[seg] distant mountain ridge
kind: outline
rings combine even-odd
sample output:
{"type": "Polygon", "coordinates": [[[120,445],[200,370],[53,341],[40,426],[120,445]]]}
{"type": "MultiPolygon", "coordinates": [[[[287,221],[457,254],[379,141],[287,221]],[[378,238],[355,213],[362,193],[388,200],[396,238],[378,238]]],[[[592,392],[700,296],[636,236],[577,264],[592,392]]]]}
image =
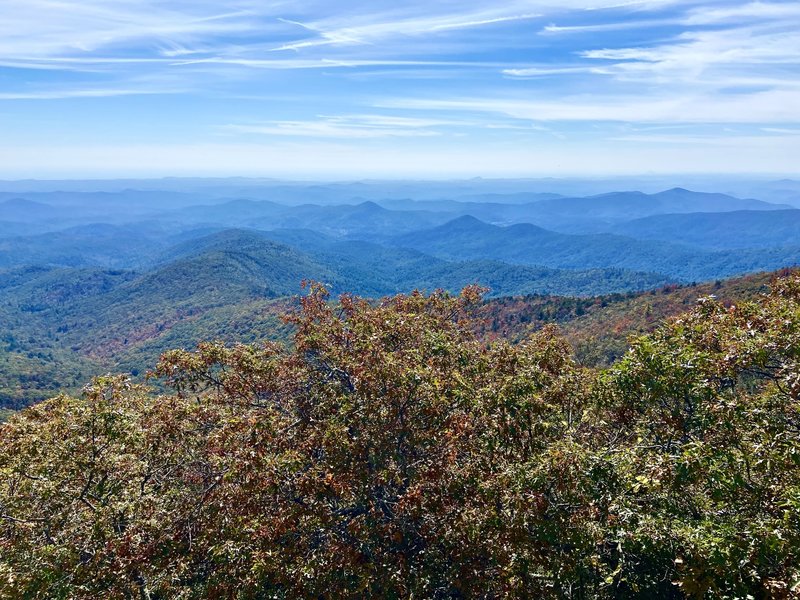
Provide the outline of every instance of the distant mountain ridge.
{"type": "Polygon", "coordinates": [[[715,213],[700,212],[696,213],[655,215],[618,224],[612,228],[612,232],[640,239],[672,241],[715,249],[762,248],[781,246],[800,246],[800,210],[790,210],[738,211],[715,213]]]}
{"type": "Polygon", "coordinates": [[[537,202],[533,207],[530,222],[565,232],[599,232],[606,231],[608,227],[629,220],[660,214],[675,214],[701,212],[725,212],[741,210],[761,210],[768,211],[792,208],[790,206],[770,203],[759,200],[737,198],[725,194],[696,192],[680,188],[674,188],[653,194],[647,194],[639,191],[625,192],[613,192],[593,196],[572,198],[561,198],[537,202]]]}
{"type": "MultiPolygon", "coordinates": [[[[615,192],[586,197],[562,197],[542,198],[528,202],[509,201],[505,195],[484,195],[479,203],[475,197],[426,201],[405,201],[406,208],[451,214],[455,216],[470,215],[487,222],[500,225],[531,223],[544,228],[566,233],[592,233],[609,232],[615,224],[652,215],[703,212],[724,212],[740,210],[765,211],[788,209],[789,206],[748,199],[741,199],[723,194],[694,192],[679,187],[654,194],[647,194],[640,192],[615,192]]],[[[382,205],[395,210],[403,210],[403,200],[380,201],[382,205]]]]}
{"type": "Polygon", "coordinates": [[[800,245],[763,252],[756,250],[745,250],[737,252],[713,252],[667,242],[640,240],[609,234],[571,235],[549,231],[531,224],[521,224],[501,227],[485,223],[471,216],[464,216],[432,229],[396,237],[391,242],[397,246],[413,248],[448,260],[471,260],[479,258],[490,258],[517,264],[538,265],[555,268],[621,268],[639,271],[648,269],[687,281],[697,281],[751,271],[770,270],[800,263],[800,245]]]}

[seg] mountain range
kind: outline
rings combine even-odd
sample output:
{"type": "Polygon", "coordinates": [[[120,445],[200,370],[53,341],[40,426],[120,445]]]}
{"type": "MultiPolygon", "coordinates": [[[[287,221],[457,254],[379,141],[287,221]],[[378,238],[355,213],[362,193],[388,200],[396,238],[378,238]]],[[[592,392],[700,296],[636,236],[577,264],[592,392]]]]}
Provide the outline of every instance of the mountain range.
{"type": "Polygon", "coordinates": [[[0,195],[0,406],[17,407],[45,398],[57,389],[78,387],[92,375],[110,369],[143,373],[164,349],[192,346],[201,339],[220,338],[230,342],[285,338],[289,329],[277,316],[295,304],[302,280],[321,280],[335,294],[350,292],[372,298],[419,289],[456,291],[473,282],[486,286],[494,303],[510,297],[547,298],[548,306],[594,306],[595,298],[615,298],[751,272],[775,270],[800,263],[800,211],[777,199],[792,201],[793,182],[774,183],[766,196],[775,201],[674,188],[655,193],[619,192],[574,196],[565,184],[549,190],[522,181],[412,182],[378,182],[319,184],[238,179],[107,183],[102,190],[93,182],[15,183],[0,195]]]}

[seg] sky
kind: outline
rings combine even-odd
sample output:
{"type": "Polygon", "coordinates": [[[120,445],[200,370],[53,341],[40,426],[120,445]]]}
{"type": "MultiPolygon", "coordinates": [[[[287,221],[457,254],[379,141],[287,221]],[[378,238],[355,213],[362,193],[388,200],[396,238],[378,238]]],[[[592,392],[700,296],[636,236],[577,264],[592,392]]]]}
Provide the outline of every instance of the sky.
{"type": "Polygon", "coordinates": [[[797,174],[800,170],[800,11],[799,1],[667,0],[443,0],[324,0],[0,0],[0,176],[8,178],[104,177],[186,175],[245,175],[339,179],[365,177],[453,177],[582,176],[666,173],[797,174]]]}

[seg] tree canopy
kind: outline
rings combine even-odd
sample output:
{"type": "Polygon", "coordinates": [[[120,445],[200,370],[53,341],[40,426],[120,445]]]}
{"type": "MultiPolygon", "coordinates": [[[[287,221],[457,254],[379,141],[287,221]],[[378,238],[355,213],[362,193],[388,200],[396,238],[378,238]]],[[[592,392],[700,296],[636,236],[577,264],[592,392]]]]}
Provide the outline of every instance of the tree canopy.
{"type": "Polygon", "coordinates": [[[216,341],[165,353],[153,373],[155,389],[116,375],[95,379],[78,399],[62,395],[15,414],[0,429],[0,596],[36,598],[143,598],[204,597],[259,598],[653,598],[796,598],[800,577],[800,275],[779,279],[769,295],[728,308],[706,297],[692,310],[633,342],[624,359],[605,371],[580,368],[555,327],[547,327],[517,344],[479,338],[473,315],[482,290],[467,287],[461,295],[412,293],[373,303],[346,295],[332,304],[324,287],[312,285],[299,313],[288,317],[297,332],[293,344],[227,345],[216,341]]]}

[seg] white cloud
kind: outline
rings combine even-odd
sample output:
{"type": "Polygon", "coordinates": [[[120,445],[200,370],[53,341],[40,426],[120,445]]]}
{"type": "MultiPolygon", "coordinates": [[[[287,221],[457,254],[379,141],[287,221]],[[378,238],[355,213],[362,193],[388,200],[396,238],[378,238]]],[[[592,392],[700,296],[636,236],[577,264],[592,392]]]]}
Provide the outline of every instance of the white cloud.
{"type": "Polygon", "coordinates": [[[701,31],[681,34],[672,43],[659,46],[589,50],[581,53],[583,57],[591,59],[618,60],[624,61],[628,60],[655,63],[665,68],[676,69],[683,66],[733,64],[773,63],[797,64],[800,60],[800,38],[795,31],[777,31],[770,29],[760,29],[753,27],[742,27],[734,29],[701,31]]]}
{"type": "Polygon", "coordinates": [[[613,136],[607,139],[612,142],[629,142],[650,145],[660,145],[665,144],[686,146],[691,145],[713,146],[722,148],[750,146],[763,148],[775,145],[788,144],[795,144],[799,141],[797,137],[800,131],[795,131],[765,128],[764,131],[781,134],[779,135],[749,135],[743,134],[727,135],[667,134],[631,135],[613,136]]]}
{"type": "MultiPolygon", "coordinates": [[[[152,135],[154,143],[141,146],[108,146],[109,166],[135,159],[134,151],[151,152],[171,169],[188,170],[192,163],[213,167],[201,152],[210,151],[222,170],[236,165],[217,153],[230,151],[248,170],[264,163],[245,158],[246,150],[294,170],[330,151],[326,165],[379,171],[395,160],[401,169],[425,171],[454,164],[465,173],[524,173],[530,163],[558,171],[594,155],[600,170],[627,162],[643,167],[645,160],[667,160],[670,168],[718,168],[723,157],[748,156],[759,171],[766,168],[766,158],[756,160],[747,142],[781,166],[797,155],[797,136],[790,131],[800,120],[800,3],[723,0],[511,0],[499,4],[479,0],[441,1],[347,0],[337,3],[317,0],[1,0],[0,67],[39,71],[11,73],[0,92],[9,113],[32,125],[44,121],[40,100],[97,98],[143,94],[181,94],[179,98],[144,103],[141,116],[120,120],[119,133],[93,130],[92,118],[80,111],[64,115],[60,128],[77,139],[137,139],[152,135]],[[686,136],[624,134],[608,143],[621,153],[615,156],[599,142],[577,147],[610,121],[661,127],[689,125],[686,136]],[[258,140],[269,135],[269,144],[182,145],[149,124],[158,121],[161,106],[176,117],[175,131],[192,131],[192,138],[258,140]],[[765,135],[717,137],[697,134],[708,124],[757,124],[765,135]],[[540,150],[529,149],[530,131],[543,131],[540,150]],[[171,158],[161,147],[187,151],[187,157],[171,158]],[[376,150],[375,157],[358,148],[358,142],[376,150]],[[505,145],[498,149],[482,145],[485,140],[505,145]],[[416,147],[407,154],[389,146],[416,147]],[[371,68],[381,81],[366,81],[371,68]],[[220,131],[208,123],[232,123],[220,131]],[[481,153],[496,152],[484,164],[481,153]],[[559,122],[549,131],[542,122],[559,122]],[[726,151],[721,138],[735,144],[726,151]],[[224,116],[202,111],[226,111],[224,116]],[[715,156],[702,158],[701,149],[715,156]]],[[[38,150],[43,164],[79,165],[79,161],[103,161],[102,148],[74,145],[67,149],[38,150]]],[[[35,151],[28,148],[6,165],[35,165],[35,151]]],[[[142,155],[141,168],[158,169],[161,162],[142,155]]]]}
{"type": "Polygon", "coordinates": [[[508,68],[502,70],[502,73],[510,77],[523,78],[532,78],[568,74],[591,73],[601,73],[605,71],[602,68],[589,66],[559,66],[555,67],[545,66],[540,67],[508,68]]]}
{"type": "MultiPolygon", "coordinates": [[[[624,84],[643,84],[662,87],[679,96],[690,90],[710,94],[716,90],[721,94],[727,93],[727,88],[797,89],[800,63],[800,2],[734,4],[722,2],[691,7],[685,12],[675,12],[665,19],[628,20],[561,27],[554,25],[546,26],[542,32],[551,34],[570,33],[582,40],[597,32],[632,29],[637,30],[653,26],[668,26],[681,31],[668,37],[633,46],[611,46],[579,51],[578,56],[595,65],[596,69],[586,69],[586,73],[608,76],[624,84]]],[[[563,65],[565,74],[578,65],[563,65]]],[[[559,65],[554,65],[553,72],[557,72],[559,65]]]]}
{"type": "Polygon", "coordinates": [[[762,92],[722,96],[707,96],[696,94],[627,95],[623,96],[601,95],[566,97],[551,101],[538,101],[495,99],[462,99],[440,100],[416,99],[391,99],[377,103],[379,107],[412,110],[479,112],[504,115],[512,118],[533,121],[563,121],[582,122],[609,121],[643,123],[773,123],[780,124],[800,122],[800,90],[771,90],[762,92]]]}
{"type": "Polygon", "coordinates": [[[800,136],[800,129],[796,128],[778,127],[764,127],[760,129],[765,132],[789,135],[795,135],[800,136]]]}
{"type": "Polygon", "coordinates": [[[688,25],[706,25],[730,22],[739,23],[763,19],[770,20],[782,20],[788,18],[796,19],[800,17],[800,3],[791,1],[778,3],[766,2],[752,2],[744,4],[711,8],[707,6],[690,10],[688,17],[683,21],[688,25]]]}
{"type": "Polygon", "coordinates": [[[227,124],[223,129],[229,132],[275,136],[357,139],[367,139],[401,137],[428,137],[442,135],[435,128],[457,125],[463,125],[463,122],[449,120],[377,115],[348,115],[344,116],[322,116],[316,120],[296,121],[275,121],[251,124],[227,124]]]}
{"type": "Polygon", "coordinates": [[[0,25],[0,59],[46,59],[60,57],[100,57],[119,51],[133,51],[146,55],[154,52],[170,57],[212,50],[219,38],[226,37],[232,40],[227,52],[258,51],[272,40],[287,39],[298,26],[313,37],[284,43],[271,43],[271,48],[296,49],[332,44],[376,43],[390,37],[427,34],[470,28],[484,27],[533,18],[534,14],[524,10],[537,2],[512,2],[488,10],[485,4],[477,1],[438,5],[419,1],[406,2],[401,10],[396,3],[375,1],[367,7],[345,3],[335,6],[321,2],[254,2],[246,0],[211,1],[159,0],[4,0],[0,25]],[[302,15],[295,18],[287,18],[292,14],[302,15]]]}
{"type": "Polygon", "coordinates": [[[371,22],[364,24],[344,27],[328,26],[324,23],[313,23],[309,24],[292,22],[305,29],[318,34],[316,38],[300,40],[275,47],[273,51],[291,50],[330,45],[353,45],[377,43],[386,38],[408,36],[414,36],[442,31],[464,29],[537,18],[540,14],[525,14],[503,15],[502,9],[461,15],[457,14],[439,15],[402,19],[390,19],[382,20],[380,16],[371,22]]]}
{"type": "Polygon", "coordinates": [[[306,59],[297,58],[265,59],[213,57],[205,58],[189,59],[173,62],[177,65],[195,65],[208,64],[241,66],[250,68],[283,70],[288,69],[316,69],[339,68],[378,67],[458,67],[489,68],[500,69],[504,63],[493,62],[467,61],[451,60],[404,60],[382,59],[334,59],[326,58],[318,59],[314,58],[306,59]]]}
{"type": "MultiPolygon", "coordinates": [[[[170,93],[164,89],[151,89],[153,90],[142,89],[107,88],[109,89],[66,89],[20,92],[0,92],[0,100],[50,100],[84,98],[103,98],[138,95],[148,95],[170,93]]],[[[173,90],[173,93],[178,93],[178,90],[173,90]]]]}
{"type": "Polygon", "coordinates": [[[552,23],[542,28],[539,34],[577,34],[647,28],[678,24],[683,22],[678,19],[663,19],[639,20],[629,20],[617,22],[595,24],[564,26],[559,26],[552,23]]]}
{"type": "Polygon", "coordinates": [[[800,18],[800,3],[794,2],[771,3],[759,2],[731,6],[719,6],[715,7],[707,5],[691,8],[684,14],[668,18],[650,19],[628,19],[619,21],[563,26],[551,23],[542,28],[540,34],[578,34],[672,26],[694,26],[727,24],[738,25],[752,25],[754,21],[766,21],[779,22],[783,20],[800,18]]]}
{"type": "Polygon", "coordinates": [[[125,43],[169,40],[189,43],[204,36],[239,33],[252,30],[255,25],[247,12],[221,10],[214,3],[201,0],[193,4],[161,2],[153,0],[120,0],[113,2],[98,0],[83,0],[79,2],[59,2],[52,0],[3,0],[3,17],[0,21],[0,57],[11,58],[27,57],[40,59],[68,55],[87,55],[125,43]]]}

